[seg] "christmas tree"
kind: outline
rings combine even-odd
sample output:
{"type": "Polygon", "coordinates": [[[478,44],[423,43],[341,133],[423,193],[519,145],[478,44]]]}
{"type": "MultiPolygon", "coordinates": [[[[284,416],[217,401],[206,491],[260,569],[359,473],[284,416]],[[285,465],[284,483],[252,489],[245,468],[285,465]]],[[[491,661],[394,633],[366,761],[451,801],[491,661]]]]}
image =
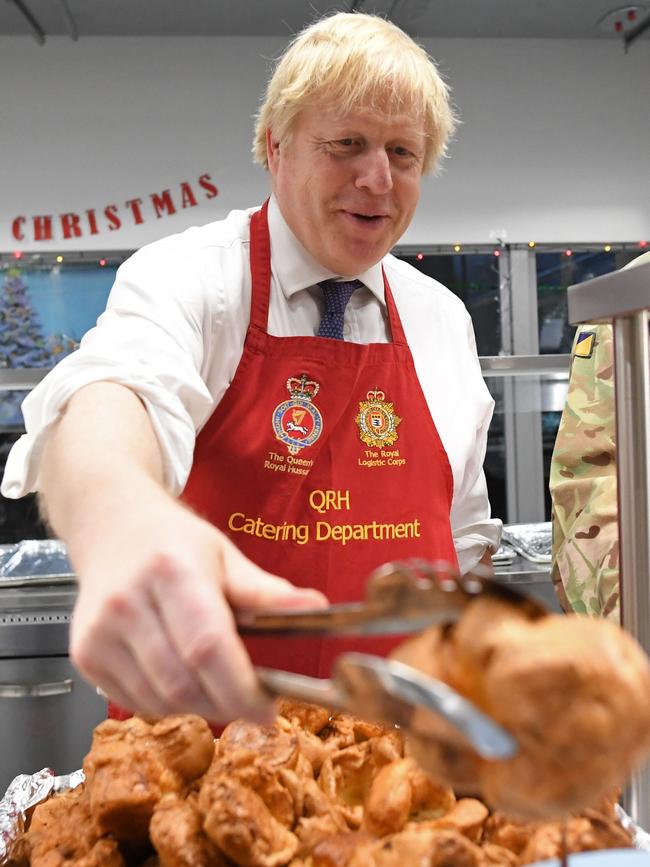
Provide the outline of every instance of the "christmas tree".
{"type": "MultiPolygon", "coordinates": [[[[6,270],[0,296],[0,368],[50,368],[78,346],[75,341],[60,334],[45,337],[37,314],[29,300],[28,289],[20,268],[13,266],[6,270]]],[[[21,418],[19,407],[24,397],[24,392],[5,391],[0,402],[0,423],[4,425],[21,425],[21,418]]]]}

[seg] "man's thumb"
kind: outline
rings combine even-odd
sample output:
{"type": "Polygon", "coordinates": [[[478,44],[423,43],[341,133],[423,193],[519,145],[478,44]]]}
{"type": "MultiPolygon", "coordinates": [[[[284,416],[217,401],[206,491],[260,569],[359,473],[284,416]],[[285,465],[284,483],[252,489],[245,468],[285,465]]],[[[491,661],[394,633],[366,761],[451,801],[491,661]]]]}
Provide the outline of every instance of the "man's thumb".
{"type": "Polygon", "coordinates": [[[239,563],[226,563],[226,585],[225,589],[228,600],[235,609],[262,609],[266,608],[294,610],[298,609],[321,608],[327,606],[328,600],[322,593],[312,588],[297,587],[287,580],[262,570],[237,552],[239,563]]]}

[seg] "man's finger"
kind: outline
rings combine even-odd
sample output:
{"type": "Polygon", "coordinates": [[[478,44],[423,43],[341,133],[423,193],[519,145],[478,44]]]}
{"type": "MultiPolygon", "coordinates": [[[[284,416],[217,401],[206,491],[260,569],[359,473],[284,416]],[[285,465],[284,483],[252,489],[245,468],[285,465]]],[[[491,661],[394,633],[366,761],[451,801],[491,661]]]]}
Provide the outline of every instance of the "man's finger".
{"type": "Polygon", "coordinates": [[[191,595],[187,591],[187,578],[179,575],[152,589],[167,632],[184,664],[193,671],[219,715],[214,721],[226,722],[240,715],[268,725],[274,718],[273,703],[260,687],[245,649],[236,632],[232,612],[221,592],[213,583],[195,581],[191,595]]]}
{"type": "Polygon", "coordinates": [[[202,683],[183,661],[169,636],[160,611],[155,607],[146,606],[142,609],[138,632],[128,643],[132,654],[137,661],[146,678],[165,708],[165,713],[195,713],[211,720],[215,719],[216,707],[205,691],[202,683]]]}
{"type": "Polygon", "coordinates": [[[129,711],[162,716],[170,711],[152,687],[130,650],[114,637],[104,643],[97,643],[92,655],[85,656],[82,649],[72,654],[73,662],[87,680],[96,686],[112,701],[129,711]]]}

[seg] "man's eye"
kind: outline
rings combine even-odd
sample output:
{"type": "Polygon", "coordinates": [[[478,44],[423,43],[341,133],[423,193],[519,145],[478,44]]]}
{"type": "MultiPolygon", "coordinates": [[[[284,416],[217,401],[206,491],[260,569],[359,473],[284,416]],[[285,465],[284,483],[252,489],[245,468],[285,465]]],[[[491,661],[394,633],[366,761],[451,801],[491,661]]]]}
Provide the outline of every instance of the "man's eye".
{"type": "Polygon", "coordinates": [[[399,156],[413,156],[412,152],[405,147],[401,146],[396,146],[394,149],[395,154],[399,156]]]}
{"type": "Polygon", "coordinates": [[[345,156],[354,155],[358,153],[361,147],[361,143],[359,139],[352,137],[345,137],[345,138],[330,140],[327,144],[329,151],[334,155],[345,156]]]}

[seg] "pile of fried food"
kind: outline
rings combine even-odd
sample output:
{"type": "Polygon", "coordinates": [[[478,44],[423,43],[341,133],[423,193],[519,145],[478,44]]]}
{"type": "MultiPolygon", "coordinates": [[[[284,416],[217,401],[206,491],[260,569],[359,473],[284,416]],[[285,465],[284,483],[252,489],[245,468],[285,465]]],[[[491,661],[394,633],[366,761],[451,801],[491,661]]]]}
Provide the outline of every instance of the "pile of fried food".
{"type": "Polygon", "coordinates": [[[8,862],[13,867],[230,867],[457,867],[516,867],[567,852],[631,846],[630,838],[617,821],[612,797],[562,822],[522,822],[493,811],[474,798],[457,798],[451,788],[428,777],[406,750],[399,731],[312,705],[282,701],[275,724],[267,729],[241,720],[231,723],[216,742],[203,718],[188,715],[151,719],[138,717],[122,722],[106,721],[96,728],[91,749],[84,762],[85,783],[70,792],[57,794],[36,807],[8,862]]]}

